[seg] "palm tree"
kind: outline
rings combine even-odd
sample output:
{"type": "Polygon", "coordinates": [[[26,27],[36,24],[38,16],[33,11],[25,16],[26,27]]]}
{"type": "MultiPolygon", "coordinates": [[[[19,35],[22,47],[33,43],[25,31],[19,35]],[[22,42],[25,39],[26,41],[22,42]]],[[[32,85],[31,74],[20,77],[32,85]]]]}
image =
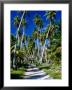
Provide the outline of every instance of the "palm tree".
{"type": "Polygon", "coordinates": [[[34,30],[32,34],[32,36],[34,39],[35,41],[39,35],[38,34],[38,29],[36,28],[34,28],[34,30]]]}
{"type": "Polygon", "coordinates": [[[46,18],[50,21],[48,33],[48,38],[49,38],[52,31],[50,30],[54,30],[51,28],[54,28],[53,25],[55,21],[56,15],[56,11],[46,11],[46,15],[45,13],[46,18]]]}
{"type": "MultiPolygon", "coordinates": [[[[17,29],[19,25],[20,20],[19,16],[15,16],[14,19],[14,24],[16,28],[17,29]]],[[[17,32],[17,37],[16,38],[18,41],[17,45],[18,44],[19,46],[19,35],[18,37],[19,33],[18,35],[19,29],[17,32]]]]}
{"type": "Polygon", "coordinates": [[[42,31],[40,40],[41,42],[42,47],[44,44],[44,42],[46,38],[45,32],[43,32],[42,31]]]}
{"type": "Polygon", "coordinates": [[[45,41],[43,46],[42,53],[40,60],[41,61],[42,61],[43,55],[45,51],[46,41],[46,39],[47,37],[50,44],[50,39],[51,33],[55,30],[54,25],[53,25],[55,21],[56,13],[55,11],[47,11],[45,15],[48,20],[50,21],[50,23],[47,28],[45,41]]]}
{"type": "Polygon", "coordinates": [[[46,11],[45,16],[46,16],[46,20],[47,18],[50,22],[50,24],[53,24],[55,20],[56,16],[56,11],[46,11]]]}
{"type": "MultiPolygon", "coordinates": [[[[22,15],[21,19],[18,18],[18,16],[14,18],[14,26],[15,24],[17,28],[16,35],[16,40],[19,40],[18,32],[19,32],[21,26],[22,20],[25,14],[25,10],[22,15]]],[[[15,43],[14,53],[13,64],[13,68],[16,68],[16,47],[17,45],[15,43]]],[[[18,41],[18,43],[19,43],[19,42],[18,41]]]]}
{"type": "Polygon", "coordinates": [[[43,22],[40,16],[38,15],[36,15],[34,19],[34,22],[38,30],[37,35],[37,39],[38,51],[38,57],[39,55],[39,42],[40,44],[39,40],[38,42],[39,38],[38,36],[40,36],[40,30],[43,26],[43,22]]]}
{"type": "Polygon", "coordinates": [[[43,27],[43,22],[40,16],[38,15],[36,15],[34,19],[34,22],[38,28],[38,32],[39,30],[39,29],[43,27]]]}
{"type": "Polygon", "coordinates": [[[10,47],[11,55],[11,66],[13,69],[13,58],[14,54],[13,56],[14,45],[16,44],[16,40],[15,36],[11,34],[11,40],[10,38],[11,42],[11,47],[10,45],[11,49],[10,47]]]}
{"type": "Polygon", "coordinates": [[[18,28],[20,20],[19,16],[15,16],[14,19],[14,24],[16,27],[17,28],[18,28]]]}
{"type": "MultiPolygon", "coordinates": [[[[12,53],[13,59],[12,57],[13,61],[13,68],[17,67],[16,66],[16,59],[15,61],[16,57],[16,48],[19,43],[19,38],[18,34],[19,30],[17,31],[15,32],[17,32],[16,35],[16,41],[15,45],[14,43],[15,47],[13,51],[13,55],[12,53]],[[17,43],[17,41],[18,41],[18,42],[17,43]]],[[[14,25],[16,28],[17,29],[19,25],[20,19],[18,16],[15,16],[14,19],[14,25]]]]}
{"type": "Polygon", "coordinates": [[[20,48],[22,48],[23,39],[25,34],[25,30],[26,24],[27,26],[26,19],[24,17],[22,20],[22,24],[21,25],[23,29],[22,39],[21,40],[21,44],[20,48]]]}

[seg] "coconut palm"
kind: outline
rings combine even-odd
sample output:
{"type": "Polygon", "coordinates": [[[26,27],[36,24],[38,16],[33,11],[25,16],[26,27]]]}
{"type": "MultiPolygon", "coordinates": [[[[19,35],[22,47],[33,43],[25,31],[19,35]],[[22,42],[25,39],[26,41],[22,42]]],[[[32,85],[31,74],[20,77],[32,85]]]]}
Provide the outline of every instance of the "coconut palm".
{"type": "MultiPolygon", "coordinates": [[[[19,32],[21,25],[23,17],[24,17],[25,11],[24,11],[20,20],[18,16],[14,18],[14,26],[15,24],[17,28],[16,33],[16,40],[19,40],[18,32],[19,32]]],[[[14,53],[13,64],[13,68],[16,68],[16,50],[17,44],[15,44],[14,53]]],[[[18,43],[19,43],[19,42],[18,41],[18,43]]]]}
{"type": "Polygon", "coordinates": [[[43,55],[45,51],[46,45],[46,39],[47,37],[50,45],[50,38],[52,33],[55,29],[54,25],[56,14],[56,12],[54,11],[46,11],[46,15],[45,13],[46,18],[50,21],[50,23],[47,28],[46,31],[46,36],[45,41],[43,47],[41,56],[40,61],[42,62],[43,55]]]}
{"type": "Polygon", "coordinates": [[[40,16],[38,15],[36,15],[34,19],[34,22],[38,28],[38,31],[41,31],[39,29],[43,27],[43,22],[40,16]]]}
{"type": "MultiPolygon", "coordinates": [[[[14,48],[12,56],[13,56],[13,68],[15,68],[16,64],[16,59],[15,61],[16,57],[16,50],[17,44],[19,44],[19,39],[18,34],[19,30],[17,31],[16,29],[16,43],[14,44],[15,46],[15,48],[14,48]],[[18,43],[17,42],[18,40],[18,43]]],[[[14,19],[14,25],[16,28],[17,29],[19,25],[20,19],[18,16],[15,16],[14,19]]]]}
{"type": "Polygon", "coordinates": [[[42,47],[44,44],[44,42],[46,38],[45,32],[43,32],[42,31],[40,40],[41,42],[42,47]]]}
{"type": "Polygon", "coordinates": [[[22,39],[21,40],[21,44],[20,48],[22,48],[23,40],[24,40],[25,30],[26,24],[27,26],[26,19],[24,17],[22,20],[22,24],[21,25],[23,29],[22,39]]]}
{"type": "Polygon", "coordinates": [[[38,15],[36,15],[34,19],[34,22],[38,30],[37,33],[37,40],[38,50],[38,57],[39,55],[39,43],[41,42],[38,41],[40,37],[39,38],[38,36],[40,36],[40,30],[43,26],[43,22],[40,16],[38,15]]]}
{"type": "Polygon", "coordinates": [[[45,13],[46,18],[50,21],[50,23],[47,28],[46,38],[48,38],[49,43],[50,41],[50,37],[52,33],[55,29],[54,25],[56,16],[56,12],[54,11],[46,11],[46,15],[45,13]]]}
{"type": "Polygon", "coordinates": [[[56,16],[56,11],[46,11],[45,16],[46,16],[46,20],[47,18],[50,22],[50,24],[53,24],[55,20],[56,16]]]}
{"type": "Polygon", "coordinates": [[[34,30],[32,34],[32,36],[34,39],[35,41],[39,35],[38,34],[38,29],[36,28],[34,28],[34,30]]]}
{"type": "Polygon", "coordinates": [[[14,19],[14,24],[16,28],[18,28],[20,20],[19,16],[15,16],[14,19]]]}
{"type": "MultiPolygon", "coordinates": [[[[14,25],[16,28],[17,29],[19,25],[20,20],[19,16],[15,16],[14,19],[14,25]]],[[[17,32],[16,37],[16,38],[18,41],[17,45],[18,44],[19,46],[19,38],[18,34],[19,30],[17,31],[15,32],[17,32]]]]}

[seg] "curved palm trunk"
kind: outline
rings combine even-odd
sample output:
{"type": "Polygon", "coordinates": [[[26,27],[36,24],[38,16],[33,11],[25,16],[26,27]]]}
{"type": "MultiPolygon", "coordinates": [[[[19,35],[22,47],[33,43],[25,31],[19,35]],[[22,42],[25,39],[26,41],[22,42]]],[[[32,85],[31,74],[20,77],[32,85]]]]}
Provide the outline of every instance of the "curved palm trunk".
{"type": "Polygon", "coordinates": [[[13,68],[16,68],[16,43],[15,45],[14,53],[13,64],[13,68]]]}
{"type": "MultiPolygon", "coordinates": [[[[40,63],[42,63],[42,61],[45,49],[46,41],[45,39],[45,42],[43,46],[40,59],[40,63]]],[[[50,25],[48,33],[46,35],[46,39],[48,36],[49,32],[51,28],[51,23],[50,21],[50,25]]],[[[50,40],[49,38],[49,42],[50,44],[50,40]]]]}
{"type": "Polygon", "coordinates": [[[39,42],[37,37],[37,41],[38,53],[38,57],[39,55],[39,42]]]}
{"type": "Polygon", "coordinates": [[[22,44],[23,41],[24,35],[24,26],[23,28],[23,32],[21,41],[20,50],[23,46],[23,42],[22,44]]]}
{"type": "Polygon", "coordinates": [[[49,46],[50,48],[50,38],[48,39],[49,43],[48,42],[49,46]]]}
{"type": "MultiPolygon", "coordinates": [[[[39,53],[40,49],[40,45],[38,37],[37,39],[37,43],[38,47],[37,45],[38,49],[38,56],[40,59],[40,51],[39,53]]],[[[39,27],[38,30],[39,32],[39,27]]]]}
{"type": "Polygon", "coordinates": [[[41,51],[40,63],[42,63],[42,61],[45,49],[46,41],[46,39],[43,47],[41,51]]]}
{"type": "MultiPolygon", "coordinates": [[[[13,68],[16,68],[16,46],[18,45],[15,44],[14,54],[13,63],[13,68]]],[[[18,33],[19,30],[22,22],[23,17],[25,13],[25,11],[24,11],[21,18],[18,29],[17,30],[16,35],[16,39],[20,40],[17,38],[19,38],[18,33]]],[[[18,42],[19,42],[19,41],[18,40],[18,42]]]]}

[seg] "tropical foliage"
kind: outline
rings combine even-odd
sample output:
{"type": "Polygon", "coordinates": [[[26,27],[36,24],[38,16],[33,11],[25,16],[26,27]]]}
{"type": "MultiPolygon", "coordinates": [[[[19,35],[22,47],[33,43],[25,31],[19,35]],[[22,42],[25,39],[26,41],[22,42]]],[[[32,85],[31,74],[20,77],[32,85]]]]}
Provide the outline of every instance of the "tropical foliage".
{"type": "Polygon", "coordinates": [[[14,17],[13,23],[16,28],[16,35],[12,35],[11,33],[11,70],[12,76],[14,72],[18,70],[22,67],[23,68],[23,72],[27,67],[27,64],[34,64],[40,68],[41,69],[45,70],[45,72],[49,74],[54,78],[61,78],[61,20],[56,21],[56,12],[58,11],[45,11],[45,13],[44,17],[45,17],[47,21],[49,21],[48,25],[46,26],[44,31],[41,30],[44,28],[44,23],[45,23],[41,17],[40,15],[36,14],[33,20],[33,22],[35,26],[34,30],[33,31],[31,36],[25,34],[26,28],[28,25],[26,17],[29,13],[28,11],[22,11],[21,14],[19,10],[18,15],[19,15],[20,13],[21,17],[17,16],[14,17]],[[47,66],[46,68],[44,67],[47,66]],[[48,40],[48,44],[47,42],[48,40]]]}

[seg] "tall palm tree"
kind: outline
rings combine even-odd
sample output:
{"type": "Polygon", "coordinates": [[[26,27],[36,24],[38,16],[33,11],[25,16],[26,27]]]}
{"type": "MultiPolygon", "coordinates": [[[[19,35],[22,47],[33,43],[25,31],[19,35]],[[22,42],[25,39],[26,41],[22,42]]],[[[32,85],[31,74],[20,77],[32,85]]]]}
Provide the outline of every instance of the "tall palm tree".
{"type": "Polygon", "coordinates": [[[35,43],[35,50],[37,47],[37,43],[36,42],[38,37],[39,39],[39,35],[38,30],[37,28],[34,28],[34,30],[32,34],[32,38],[35,40],[33,40],[35,43]]]}
{"type": "Polygon", "coordinates": [[[51,34],[53,31],[55,29],[53,24],[54,24],[56,16],[56,12],[54,11],[46,11],[46,15],[45,13],[46,18],[50,21],[50,24],[49,24],[47,29],[45,41],[43,47],[42,51],[42,55],[40,59],[41,63],[42,61],[43,56],[45,49],[46,43],[46,39],[47,37],[50,44],[50,38],[51,34]]]}
{"type": "Polygon", "coordinates": [[[45,16],[46,16],[46,20],[47,18],[50,22],[50,24],[53,24],[55,20],[56,16],[56,11],[46,11],[45,16]]]}
{"type": "Polygon", "coordinates": [[[42,31],[40,40],[41,42],[42,47],[44,44],[44,42],[46,38],[45,32],[43,32],[42,31]]]}
{"type": "MultiPolygon", "coordinates": [[[[14,19],[14,25],[16,28],[17,29],[19,25],[20,20],[19,16],[15,16],[14,19]]],[[[16,39],[18,40],[17,44],[19,45],[19,33],[18,35],[19,30],[17,31],[15,32],[17,32],[16,39]]]]}
{"type": "Polygon", "coordinates": [[[50,37],[53,30],[54,30],[54,26],[53,25],[55,21],[56,15],[56,11],[47,11],[45,15],[48,20],[50,21],[48,33],[48,36],[47,36],[50,43],[50,37]]]}
{"type": "MultiPolygon", "coordinates": [[[[19,38],[18,34],[19,30],[17,31],[16,29],[16,42],[14,46],[15,46],[14,50],[13,51],[13,68],[16,68],[16,48],[19,43],[19,38]]],[[[16,28],[17,29],[19,25],[20,20],[19,16],[15,16],[14,19],[14,25],[16,28]]]]}
{"type": "Polygon", "coordinates": [[[40,16],[38,15],[36,15],[34,19],[34,22],[38,28],[38,32],[39,30],[39,29],[43,27],[43,22],[40,16]]]}
{"type": "MultiPolygon", "coordinates": [[[[19,40],[18,32],[19,32],[21,26],[22,20],[25,14],[25,10],[22,15],[21,19],[18,18],[18,16],[14,18],[14,25],[18,26],[17,27],[16,36],[16,40],[19,40]]],[[[13,64],[13,68],[16,68],[16,48],[17,44],[15,44],[14,53],[13,64]]]]}
{"type": "Polygon", "coordinates": [[[36,28],[34,28],[34,30],[32,34],[32,36],[34,39],[35,41],[37,39],[38,35],[38,29],[36,28]]]}
{"type": "Polygon", "coordinates": [[[15,16],[14,19],[14,25],[18,28],[20,20],[19,16],[15,16]]]}
{"type": "Polygon", "coordinates": [[[40,30],[43,26],[43,22],[40,16],[38,15],[36,15],[34,19],[34,22],[38,30],[37,36],[37,40],[38,50],[38,57],[39,55],[39,42],[40,44],[39,40],[38,42],[39,38],[38,36],[40,36],[40,30]]]}
{"type": "Polygon", "coordinates": [[[23,42],[25,33],[25,28],[27,24],[26,19],[24,17],[22,20],[22,24],[21,25],[23,29],[23,32],[21,42],[20,48],[22,48],[23,44],[22,46],[23,42]]]}

